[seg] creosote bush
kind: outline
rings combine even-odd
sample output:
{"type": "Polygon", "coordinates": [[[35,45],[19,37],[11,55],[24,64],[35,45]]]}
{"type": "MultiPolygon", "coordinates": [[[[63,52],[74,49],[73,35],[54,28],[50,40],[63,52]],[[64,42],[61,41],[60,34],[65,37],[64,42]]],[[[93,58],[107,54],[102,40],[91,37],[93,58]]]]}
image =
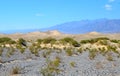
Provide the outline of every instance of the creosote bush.
{"type": "Polygon", "coordinates": [[[51,44],[56,42],[56,39],[49,37],[44,39],[43,38],[43,43],[47,44],[50,43],[51,43],[51,44]]]}
{"type": "Polygon", "coordinates": [[[80,45],[77,41],[69,37],[64,38],[59,40],[62,44],[64,44],[68,43],[74,46],[75,47],[79,47],[80,45]]]}
{"type": "Polygon", "coordinates": [[[0,37],[0,43],[9,43],[10,40],[11,42],[11,38],[6,37],[2,37],[1,39],[0,37]]]}
{"type": "Polygon", "coordinates": [[[120,41],[120,40],[109,40],[114,43],[119,43],[120,41]]]}
{"type": "Polygon", "coordinates": [[[86,40],[81,40],[80,43],[82,44],[91,43],[92,44],[97,42],[101,40],[109,40],[109,38],[103,37],[99,37],[101,38],[97,38],[86,40]]]}

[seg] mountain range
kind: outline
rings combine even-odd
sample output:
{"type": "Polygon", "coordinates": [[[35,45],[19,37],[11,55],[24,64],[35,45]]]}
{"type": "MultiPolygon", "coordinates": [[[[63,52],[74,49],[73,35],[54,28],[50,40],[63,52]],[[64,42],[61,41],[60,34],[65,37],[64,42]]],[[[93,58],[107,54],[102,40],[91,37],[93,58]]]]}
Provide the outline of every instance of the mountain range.
{"type": "Polygon", "coordinates": [[[120,33],[120,19],[104,19],[106,18],[103,19],[89,20],[73,21],[64,23],[56,25],[51,27],[39,29],[40,28],[34,29],[28,29],[18,30],[14,30],[0,31],[0,33],[5,33],[9,34],[14,33],[25,33],[37,31],[41,31],[45,32],[46,31],[57,30],[63,33],[70,34],[82,34],[92,32],[107,33],[120,33]]]}
{"type": "Polygon", "coordinates": [[[74,21],[61,24],[51,27],[47,28],[41,29],[42,31],[53,30],[57,30],[64,33],[73,34],[80,34],[96,31],[96,32],[105,33],[120,33],[120,19],[98,19],[94,20],[88,20],[74,21]]]}

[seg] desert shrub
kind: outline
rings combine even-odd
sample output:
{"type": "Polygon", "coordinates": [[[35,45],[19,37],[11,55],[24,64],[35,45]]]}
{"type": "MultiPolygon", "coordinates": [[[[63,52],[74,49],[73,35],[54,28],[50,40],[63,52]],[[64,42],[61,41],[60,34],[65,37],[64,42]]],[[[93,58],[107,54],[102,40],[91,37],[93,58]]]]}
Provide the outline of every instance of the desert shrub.
{"type": "Polygon", "coordinates": [[[11,38],[6,37],[2,37],[1,39],[0,37],[0,43],[9,43],[10,40],[11,42],[11,38]]]}
{"type": "Polygon", "coordinates": [[[26,52],[25,51],[25,48],[21,48],[20,51],[22,53],[26,52]]]}
{"type": "Polygon", "coordinates": [[[111,51],[115,52],[117,48],[116,46],[112,46],[108,45],[107,47],[109,51],[111,51]]]}
{"type": "Polygon", "coordinates": [[[35,55],[35,56],[39,56],[39,48],[41,47],[37,46],[32,45],[32,46],[29,47],[31,53],[35,55]]]}
{"type": "Polygon", "coordinates": [[[27,44],[26,40],[22,39],[24,38],[19,38],[18,40],[18,44],[22,46],[27,46],[27,44]]]}
{"type": "Polygon", "coordinates": [[[93,49],[89,50],[89,57],[91,60],[94,59],[97,53],[97,50],[96,49],[93,49]]]}
{"type": "Polygon", "coordinates": [[[13,40],[11,40],[7,43],[11,44],[15,44],[16,42],[13,40]]]}
{"type": "Polygon", "coordinates": [[[42,39],[37,39],[37,41],[40,45],[43,41],[42,39]]]}
{"type": "Polygon", "coordinates": [[[26,48],[21,46],[22,45],[16,45],[16,48],[19,49],[20,52],[23,53],[24,53],[24,52],[26,48]]]}
{"type": "Polygon", "coordinates": [[[55,75],[60,73],[61,70],[58,68],[60,64],[60,62],[61,62],[59,58],[55,58],[54,60],[51,60],[47,58],[46,63],[47,61],[47,63],[46,67],[41,69],[40,73],[44,76],[55,76],[55,75]]]}
{"type": "Polygon", "coordinates": [[[83,44],[90,43],[90,40],[81,40],[80,43],[83,44]]]}
{"type": "Polygon", "coordinates": [[[12,73],[13,74],[20,74],[21,69],[19,68],[21,67],[17,67],[17,66],[13,68],[12,73]]]}
{"type": "Polygon", "coordinates": [[[46,58],[51,54],[51,51],[49,50],[45,50],[42,54],[43,57],[46,58]]]}
{"type": "Polygon", "coordinates": [[[29,49],[31,51],[35,50],[34,49],[34,46],[30,46],[29,49]]]}
{"type": "Polygon", "coordinates": [[[50,43],[55,43],[56,41],[56,39],[50,37],[48,38],[43,39],[43,43],[47,44],[50,43]]]}
{"type": "Polygon", "coordinates": [[[41,69],[40,73],[44,76],[54,76],[50,70],[49,69],[51,68],[48,67],[46,68],[41,69]]]}
{"type": "Polygon", "coordinates": [[[30,52],[36,56],[39,56],[39,51],[36,49],[35,49],[30,52]]]}
{"type": "Polygon", "coordinates": [[[34,51],[35,56],[39,56],[39,51],[37,50],[34,51]]]}
{"type": "Polygon", "coordinates": [[[104,48],[106,47],[100,47],[102,48],[98,48],[100,55],[101,53],[104,57],[109,51],[104,48]]]}
{"type": "Polygon", "coordinates": [[[80,43],[83,44],[89,43],[93,44],[93,43],[97,42],[97,39],[91,39],[89,40],[81,40],[80,43]]]}
{"type": "Polygon", "coordinates": [[[91,44],[95,43],[100,40],[109,40],[109,38],[103,37],[99,37],[101,38],[97,38],[86,40],[81,40],[80,43],[82,44],[91,43],[91,44]]]}
{"type": "Polygon", "coordinates": [[[98,37],[100,38],[95,38],[97,41],[102,40],[111,40],[109,38],[105,37],[98,37]]]}
{"type": "Polygon", "coordinates": [[[114,43],[119,43],[120,41],[118,40],[109,40],[114,43]]]}
{"type": "Polygon", "coordinates": [[[74,46],[75,47],[79,47],[80,45],[77,41],[69,37],[64,38],[59,40],[62,44],[64,44],[68,43],[74,46]]]}
{"type": "Polygon", "coordinates": [[[80,44],[76,41],[74,40],[71,42],[74,47],[80,47],[80,44]]]}
{"type": "Polygon", "coordinates": [[[70,62],[70,66],[73,67],[75,67],[75,62],[70,62]]]}
{"type": "Polygon", "coordinates": [[[82,53],[83,52],[82,48],[79,48],[77,51],[77,52],[82,53]]]}
{"type": "Polygon", "coordinates": [[[93,40],[93,43],[100,41],[103,41],[104,44],[106,40],[106,44],[108,39],[109,41],[109,38],[105,37],[101,37],[92,39],[90,40],[93,40]]]}
{"type": "Polygon", "coordinates": [[[61,59],[58,57],[56,57],[51,63],[51,65],[55,67],[59,67],[60,63],[61,63],[61,59]]]}
{"type": "Polygon", "coordinates": [[[60,64],[60,60],[58,59],[53,60],[55,61],[51,61],[50,65],[51,63],[51,66],[58,67],[60,64]]]}
{"type": "Polygon", "coordinates": [[[113,61],[113,57],[109,55],[107,57],[108,62],[109,61],[113,61]]]}
{"type": "Polygon", "coordinates": [[[68,56],[72,56],[73,54],[73,52],[71,48],[67,48],[66,51],[65,51],[68,56]]]}
{"type": "Polygon", "coordinates": [[[69,37],[65,37],[67,38],[60,39],[61,41],[69,43],[69,42],[73,41],[73,39],[69,37]]]}
{"type": "Polygon", "coordinates": [[[108,41],[106,40],[101,40],[98,42],[102,45],[108,45],[108,41]]]}

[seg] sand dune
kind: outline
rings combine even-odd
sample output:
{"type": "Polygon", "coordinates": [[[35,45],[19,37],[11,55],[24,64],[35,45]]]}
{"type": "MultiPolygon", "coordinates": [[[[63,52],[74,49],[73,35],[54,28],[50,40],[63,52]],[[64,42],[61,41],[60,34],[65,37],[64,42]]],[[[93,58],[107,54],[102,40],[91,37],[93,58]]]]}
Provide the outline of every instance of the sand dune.
{"type": "Polygon", "coordinates": [[[28,39],[33,40],[37,40],[35,39],[41,38],[52,37],[58,39],[66,37],[71,37],[79,41],[80,40],[93,38],[102,37],[107,37],[111,39],[120,39],[120,33],[116,33],[112,34],[111,33],[107,34],[104,34],[93,31],[95,32],[92,32],[84,34],[65,34],[60,32],[56,30],[52,30],[54,31],[49,31],[43,32],[37,31],[23,34],[22,33],[8,34],[0,34],[0,37],[9,37],[13,39],[23,38],[27,40],[28,39]]]}

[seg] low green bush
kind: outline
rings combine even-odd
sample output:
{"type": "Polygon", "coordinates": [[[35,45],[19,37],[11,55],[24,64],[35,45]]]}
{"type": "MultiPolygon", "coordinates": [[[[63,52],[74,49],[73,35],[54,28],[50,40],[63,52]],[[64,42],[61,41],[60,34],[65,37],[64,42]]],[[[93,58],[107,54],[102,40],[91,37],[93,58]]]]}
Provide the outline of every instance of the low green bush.
{"type": "Polygon", "coordinates": [[[64,38],[59,40],[62,44],[64,44],[68,43],[74,46],[75,47],[79,47],[80,45],[77,41],[69,37],[64,38]]]}
{"type": "Polygon", "coordinates": [[[27,46],[27,44],[26,40],[22,39],[24,38],[19,38],[18,41],[18,45],[25,46],[27,46]]]}
{"type": "Polygon", "coordinates": [[[7,37],[3,37],[1,38],[0,39],[0,43],[9,43],[11,40],[12,39],[7,37]]]}
{"type": "Polygon", "coordinates": [[[65,51],[68,56],[72,56],[73,54],[73,52],[71,48],[67,48],[66,51],[65,51]]]}
{"type": "Polygon", "coordinates": [[[44,39],[43,38],[43,43],[47,44],[50,43],[55,43],[56,41],[56,39],[49,37],[44,39]]]}

